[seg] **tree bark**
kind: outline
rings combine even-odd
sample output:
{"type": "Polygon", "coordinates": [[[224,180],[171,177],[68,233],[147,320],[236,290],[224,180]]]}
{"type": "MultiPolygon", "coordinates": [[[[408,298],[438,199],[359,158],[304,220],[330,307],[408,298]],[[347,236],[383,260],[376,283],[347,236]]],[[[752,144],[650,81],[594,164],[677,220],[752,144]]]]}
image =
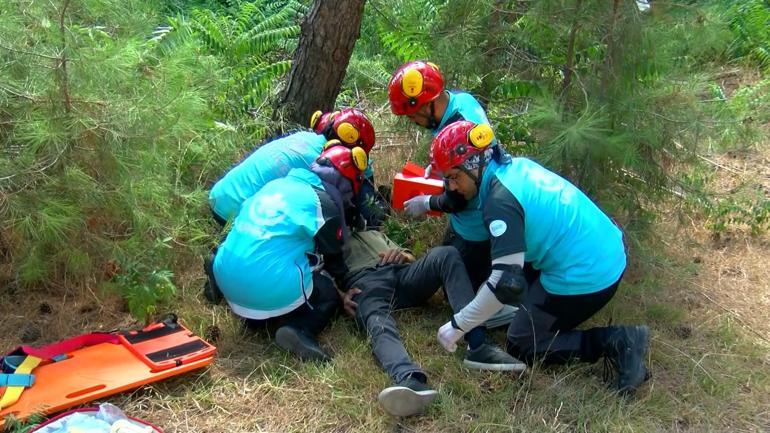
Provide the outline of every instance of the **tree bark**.
{"type": "Polygon", "coordinates": [[[359,35],[365,0],[316,0],[302,23],[298,47],[295,51],[287,85],[278,107],[291,120],[300,124],[307,124],[313,112],[317,110],[327,111],[332,109],[339,91],[354,47],[359,35]]]}
{"type": "Polygon", "coordinates": [[[616,48],[616,37],[615,30],[618,17],[618,13],[620,0],[613,0],[612,9],[608,33],[606,37],[607,43],[607,51],[606,53],[600,89],[600,99],[605,101],[607,94],[607,89],[613,77],[612,70],[614,66],[614,60],[616,48]]]}

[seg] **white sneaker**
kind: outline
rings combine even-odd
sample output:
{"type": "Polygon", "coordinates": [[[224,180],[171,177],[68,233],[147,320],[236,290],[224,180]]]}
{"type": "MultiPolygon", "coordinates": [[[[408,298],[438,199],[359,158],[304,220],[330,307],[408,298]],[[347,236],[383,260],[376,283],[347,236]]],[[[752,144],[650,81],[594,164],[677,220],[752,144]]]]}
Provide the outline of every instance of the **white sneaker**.
{"type": "Polygon", "coordinates": [[[438,392],[430,388],[425,384],[411,377],[393,386],[388,387],[381,391],[378,396],[378,401],[389,414],[402,417],[416,415],[424,412],[427,406],[431,404],[437,396],[438,392]]]}

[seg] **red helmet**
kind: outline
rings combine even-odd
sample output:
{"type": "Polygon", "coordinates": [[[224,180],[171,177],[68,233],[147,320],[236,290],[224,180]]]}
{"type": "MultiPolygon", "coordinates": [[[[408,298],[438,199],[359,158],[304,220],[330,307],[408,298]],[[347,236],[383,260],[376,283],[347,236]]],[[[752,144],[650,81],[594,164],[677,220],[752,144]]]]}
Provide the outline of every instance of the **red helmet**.
{"type": "Polygon", "coordinates": [[[443,128],[432,141],[430,155],[432,171],[444,173],[451,169],[462,165],[470,156],[483,153],[494,140],[494,134],[490,126],[486,124],[478,124],[468,121],[457,121],[443,128]]]}
{"type": "Polygon", "coordinates": [[[339,111],[324,113],[317,111],[312,115],[310,125],[313,130],[320,134],[330,125],[336,136],[331,138],[337,138],[349,148],[359,146],[368,154],[374,146],[375,142],[375,133],[372,124],[366,115],[360,110],[353,108],[345,108],[339,111]]]}
{"type": "Polygon", "coordinates": [[[444,80],[438,66],[430,62],[414,61],[402,65],[395,73],[391,79],[388,87],[389,99],[392,112],[397,115],[407,115],[415,113],[421,106],[437,98],[444,91],[444,80]]]}
{"type": "Polygon", "coordinates": [[[322,161],[331,163],[341,175],[351,181],[354,194],[357,194],[363,181],[363,173],[368,164],[368,159],[366,153],[363,148],[359,147],[350,148],[338,145],[329,147],[321,153],[318,159],[320,164],[322,161]]]}

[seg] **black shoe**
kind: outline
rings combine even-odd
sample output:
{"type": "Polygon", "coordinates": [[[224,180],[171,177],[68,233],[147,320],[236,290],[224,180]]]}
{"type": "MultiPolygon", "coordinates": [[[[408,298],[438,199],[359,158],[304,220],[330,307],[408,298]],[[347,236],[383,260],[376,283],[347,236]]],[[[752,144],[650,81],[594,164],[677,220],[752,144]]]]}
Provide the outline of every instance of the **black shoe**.
{"type": "Polygon", "coordinates": [[[649,345],[649,328],[645,326],[624,326],[611,328],[605,343],[605,368],[608,364],[616,372],[617,378],[614,384],[617,391],[622,394],[630,394],[649,377],[649,373],[644,363],[644,359],[649,345]]]}
{"type": "Polygon", "coordinates": [[[315,361],[326,362],[331,361],[331,357],[324,351],[313,337],[302,331],[292,326],[282,326],[276,331],[275,340],[277,345],[287,351],[297,356],[304,361],[315,361]]]}
{"type": "Polygon", "coordinates": [[[218,286],[214,280],[213,273],[213,264],[214,256],[210,254],[204,261],[204,271],[207,277],[207,281],[204,285],[203,290],[204,297],[211,303],[216,305],[220,303],[224,297],[218,286]]]}
{"type": "Polygon", "coordinates": [[[438,394],[437,392],[429,387],[426,382],[418,380],[412,376],[408,377],[381,391],[378,396],[378,401],[389,414],[396,416],[410,416],[422,413],[426,408],[430,404],[434,401],[438,394]]]}
{"type": "Polygon", "coordinates": [[[468,349],[463,364],[468,368],[481,370],[504,371],[510,371],[521,372],[526,369],[526,364],[515,358],[495,345],[485,343],[473,350],[468,349]]]}

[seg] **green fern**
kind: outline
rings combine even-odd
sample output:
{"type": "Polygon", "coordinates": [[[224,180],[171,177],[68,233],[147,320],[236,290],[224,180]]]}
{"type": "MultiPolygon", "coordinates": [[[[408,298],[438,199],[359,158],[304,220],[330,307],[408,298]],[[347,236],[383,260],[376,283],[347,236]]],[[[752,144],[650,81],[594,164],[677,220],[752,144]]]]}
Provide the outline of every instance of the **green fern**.
{"type": "Polygon", "coordinates": [[[256,22],[252,19],[251,23],[252,27],[249,31],[257,33],[274,28],[278,28],[299,18],[306,12],[307,8],[295,1],[291,1],[284,6],[274,11],[270,11],[269,15],[264,13],[260,14],[262,18],[260,21],[256,22]]]}
{"type": "Polygon", "coordinates": [[[241,76],[242,87],[240,92],[243,96],[243,105],[250,107],[256,106],[259,97],[273,87],[275,79],[287,73],[291,67],[291,61],[285,60],[257,67],[250,70],[241,76]]]}
{"type": "Polygon", "coordinates": [[[167,25],[162,25],[157,27],[153,30],[151,38],[146,42],[150,46],[155,46],[162,56],[169,56],[187,42],[192,34],[192,29],[188,22],[186,17],[179,15],[174,17],[167,17],[167,25]]]}
{"type": "Polygon", "coordinates": [[[730,19],[730,27],[735,35],[735,39],[731,46],[732,53],[738,57],[746,56],[755,60],[760,66],[770,69],[770,3],[764,0],[746,0],[735,4],[728,12],[730,19]]]}
{"type": "Polygon", "coordinates": [[[235,39],[232,43],[230,50],[237,58],[245,58],[248,56],[258,56],[258,58],[262,56],[271,50],[277,48],[283,41],[298,37],[300,30],[300,26],[287,26],[289,27],[276,28],[254,33],[252,32],[245,33],[235,39]]]}
{"type": "Polygon", "coordinates": [[[258,105],[260,100],[268,95],[268,90],[275,87],[269,83],[279,79],[290,70],[290,60],[276,60],[278,53],[285,49],[287,45],[295,42],[300,32],[298,20],[307,8],[296,0],[282,1],[255,0],[231,3],[227,13],[218,12],[208,9],[196,9],[191,12],[190,28],[210,51],[223,56],[230,63],[232,80],[225,96],[226,102],[236,110],[247,111],[258,105]]]}
{"type": "Polygon", "coordinates": [[[208,48],[215,51],[222,52],[227,51],[229,46],[228,23],[227,19],[218,15],[211,10],[207,9],[195,10],[192,13],[191,27],[196,35],[200,37],[208,48]]]}
{"type": "Polygon", "coordinates": [[[397,57],[400,62],[405,62],[418,59],[424,59],[428,57],[428,49],[426,45],[425,40],[420,34],[410,34],[406,32],[395,30],[388,30],[381,27],[380,32],[381,42],[391,53],[397,57]]]}
{"type": "Polygon", "coordinates": [[[428,58],[433,37],[432,33],[438,21],[439,15],[448,2],[429,0],[414,1],[398,0],[385,4],[379,1],[372,4],[378,13],[375,25],[375,29],[379,41],[388,53],[396,57],[399,62],[428,58]]]}

